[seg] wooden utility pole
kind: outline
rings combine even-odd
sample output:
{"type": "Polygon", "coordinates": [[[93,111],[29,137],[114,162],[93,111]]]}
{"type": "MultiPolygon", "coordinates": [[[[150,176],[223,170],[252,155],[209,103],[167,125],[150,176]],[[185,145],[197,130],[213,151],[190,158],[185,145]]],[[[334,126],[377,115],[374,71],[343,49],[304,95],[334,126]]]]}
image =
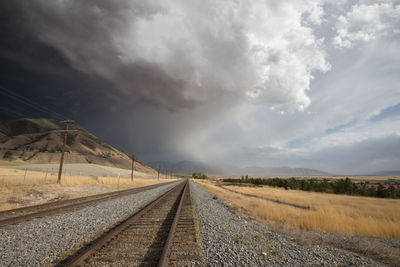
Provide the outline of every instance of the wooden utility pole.
{"type": "Polygon", "coordinates": [[[59,171],[58,175],[57,184],[60,184],[62,174],[62,170],[64,157],[65,148],[68,134],[69,123],[73,123],[75,121],[71,120],[64,120],[66,121],[61,121],[66,124],[66,129],[64,133],[64,140],[62,150],[60,162],[59,171]]]}
{"type": "Polygon", "coordinates": [[[158,179],[159,181],[160,171],[160,164],[158,167],[158,179]]]}
{"type": "Polygon", "coordinates": [[[131,179],[131,183],[133,180],[133,175],[134,167],[134,163],[135,159],[134,158],[134,154],[132,154],[132,164],[131,179]]]}

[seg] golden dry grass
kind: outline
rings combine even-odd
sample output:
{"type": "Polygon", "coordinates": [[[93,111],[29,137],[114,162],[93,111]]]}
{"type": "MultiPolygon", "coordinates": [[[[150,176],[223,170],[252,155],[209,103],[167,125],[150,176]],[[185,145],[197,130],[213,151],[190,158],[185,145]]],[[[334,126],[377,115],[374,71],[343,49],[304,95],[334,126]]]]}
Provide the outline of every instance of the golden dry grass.
{"type": "MultiPolygon", "coordinates": [[[[76,175],[62,174],[61,185],[64,186],[87,185],[103,184],[104,185],[114,186],[118,186],[118,183],[121,187],[125,186],[130,187],[144,186],[156,183],[165,181],[165,179],[161,179],[158,181],[154,175],[154,179],[150,179],[134,178],[132,183],[130,179],[124,178],[113,177],[91,176],[80,176],[76,175]]],[[[8,168],[0,168],[0,185],[18,185],[22,184],[26,185],[53,184],[57,182],[58,173],[54,172],[48,172],[28,170],[27,171],[23,170],[8,168]]]]}
{"type": "Polygon", "coordinates": [[[16,161],[12,162],[8,161],[0,160],[0,166],[19,166],[26,165],[26,163],[22,162],[14,162],[16,161]]]}
{"type": "Polygon", "coordinates": [[[177,179],[157,179],[157,176],[152,179],[134,178],[132,182],[130,179],[114,177],[78,176],[63,175],[60,186],[56,184],[58,174],[49,172],[48,173],[39,171],[27,171],[26,179],[24,179],[25,174],[25,170],[19,170],[8,168],[0,168],[0,210],[4,210],[42,203],[62,198],[70,198],[97,194],[121,189],[141,187],[158,183],[173,181],[177,179]]]}
{"type": "Polygon", "coordinates": [[[308,192],[293,190],[287,190],[265,186],[261,187],[245,187],[229,185],[222,185],[214,182],[202,181],[198,183],[213,194],[215,194],[223,201],[230,205],[234,208],[256,219],[282,225],[290,229],[299,230],[307,230],[327,232],[334,232],[347,234],[371,236],[400,239],[400,200],[394,199],[383,199],[331,194],[308,192]]]}

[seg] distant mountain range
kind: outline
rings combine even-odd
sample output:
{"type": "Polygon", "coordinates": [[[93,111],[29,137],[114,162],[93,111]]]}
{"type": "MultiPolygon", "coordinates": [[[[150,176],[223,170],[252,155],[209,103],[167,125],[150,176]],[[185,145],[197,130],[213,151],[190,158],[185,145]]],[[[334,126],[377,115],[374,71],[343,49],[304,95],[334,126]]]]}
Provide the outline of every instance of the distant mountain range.
{"type": "Polygon", "coordinates": [[[195,172],[201,172],[209,174],[221,174],[221,170],[207,166],[203,163],[199,162],[190,161],[184,160],[186,161],[182,161],[175,163],[170,162],[166,161],[157,161],[149,162],[146,164],[156,170],[160,170],[160,172],[164,173],[166,172],[178,174],[191,174],[195,172]]]}
{"type": "MultiPolygon", "coordinates": [[[[307,168],[277,167],[272,167],[268,168],[256,166],[252,166],[243,168],[239,168],[235,166],[223,165],[214,165],[214,166],[202,163],[203,162],[189,161],[186,160],[175,163],[164,161],[157,161],[146,163],[157,171],[160,167],[160,171],[163,173],[167,172],[177,174],[190,175],[195,172],[202,172],[208,175],[219,175],[223,176],[228,175],[232,175],[236,176],[247,175],[255,177],[287,176],[301,177],[314,176],[345,176],[345,174],[339,175],[326,172],[314,169],[307,168]]],[[[392,171],[381,171],[369,174],[355,175],[350,176],[400,176],[400,170],[394,170],[392,171]]]]}
{"type": "Polygon", "coordinates": [[[333,175],[322,171],[304,168],[276,167],[270,168],[266,168],[255,166],[248,167],[244,168],[240,168],[233,166],[210,166],[200,162],[190,161],[182,161],[174,163],[163,161],[148,162],[147,164],[156,170],[161,169],[161,173],[166,171],[178,174],[184,174],[189,175],[195,172],[202,172],[206,174],[213,175],[239,175],[262,176],[330,176],[333,175]]]}
{"type": "MultiPolygon", "coordinates": [[[[18,119],[16,120],[0,120],[0,160],[30,163],[59,163],[64,137],[64,133],[59,130],[65,130],[65,124],[47,119],[18,119]]],[[[70,129],[75,131],[69,132],[67,140],[65,159],[65,163],[92,163],[101,165],[128,169],[131,168],[131,159],[129,155],[100,140],[94,135],[83,128],[76,125],[71,125],[70,129]]],[[[153,169],[139,162],[135,163],[135,170],[150,173],[156,173],[153,169]]]]}
{"type": "MultiPolygon", "coordinates": [[[[29,163],[58,163],[60,159],[60,154],[63,142],[63,133],[59,130],[64,130],[65,126],[62,123],[47,119],[20,119],[16,120],[0,120],[0,160],[29,163]]],[[[135,165],[135,170],[149,173],[153,173],[160,168],[161,172],[190,175],[194,172],[202,172],[208,175],[247,175],[255,177],[278,176],[332,176],[332,174],[318,170],[305,168],[277,167],[268,168],[256,166],[241,168],[234,166],[205,164],[200,162],[187,160],[175,163],[164,161],[157,161],[151,162],[146,165],[137,161],[135,165]]],[[[131,165],[131,159],[129,155],[100,140],[94,135],[83,128],[73,124],[70,129],[75,131],[69,133],[67,141],[65,163],[92,163],[107,166],[130,169],[131,165]]],[[[358,176],[400,176],[400,170],[394,170],[392,171],[383,171],[358,176]]]]}
{"type": "Polygon", "coordinates": [[[332,176],[332,174],[318,170],[306,168],[302,168],[280,167],[276,167],[266,168],[255,166],[250,166],[252,167],[247,167],[242,169],[242,172],[253,176],[332,176]]]}
{"type": "Polygon", "coordinates": [[[381,171],[365,175],[368,176],[400,176],[400,170],[392,170],[390,171],[381,171]]]}

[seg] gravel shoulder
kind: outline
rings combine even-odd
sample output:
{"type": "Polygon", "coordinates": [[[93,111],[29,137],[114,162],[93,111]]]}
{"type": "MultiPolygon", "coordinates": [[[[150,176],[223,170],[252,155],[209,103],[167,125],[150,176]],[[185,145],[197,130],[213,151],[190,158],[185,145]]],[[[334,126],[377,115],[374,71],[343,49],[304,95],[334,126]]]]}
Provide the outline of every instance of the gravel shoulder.
{"type": "Polygon", "coordinates": [[[58,215],[35,219],[21,224],[7,226],[0,229],[0,266],[49,266],[57,259],[66,255],[77,249],[82,245],[108,229],[113,225],[139,209],[155,198],[173,187],[176,183],[165,185],[158,188],[134,194],[77,210],[58,215]]]}
{"type": "Polygon", "coordinates": [[[195,206],[199,225],[203,258],[207,266],[386,266],[381,263],[355,253],[327,246],[314,244],[309,246],[305,246],[297,244],[270,230],[266,225],[257,223],[234,211],[193,182],[190,182],[192,202],[195,206]]]}

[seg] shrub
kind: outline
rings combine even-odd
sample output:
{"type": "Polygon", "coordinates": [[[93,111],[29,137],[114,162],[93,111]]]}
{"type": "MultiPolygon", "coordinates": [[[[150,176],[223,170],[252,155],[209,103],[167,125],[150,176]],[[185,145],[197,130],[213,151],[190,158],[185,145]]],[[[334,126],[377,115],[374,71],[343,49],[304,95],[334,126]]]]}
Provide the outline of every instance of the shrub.
{"type": "Polygon", "coordinates": [[[195,179],[206,179],[208,178],[204,173],[200,172],[196,173],[195,171],[193,174],[192,172],[192,177],[195,179]]]}

